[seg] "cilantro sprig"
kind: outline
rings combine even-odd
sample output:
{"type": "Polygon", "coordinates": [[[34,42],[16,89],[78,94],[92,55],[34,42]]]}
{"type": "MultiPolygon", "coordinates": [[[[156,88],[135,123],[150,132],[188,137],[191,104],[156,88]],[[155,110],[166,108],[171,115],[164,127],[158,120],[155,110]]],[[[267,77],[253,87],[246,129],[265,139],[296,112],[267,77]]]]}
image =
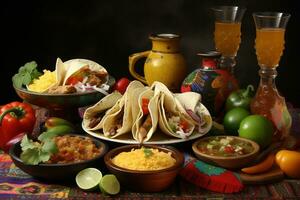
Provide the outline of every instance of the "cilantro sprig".
{"type": "Polygon", "coordinates": [[[148,158],[153,155],[153,154],[152,150],[148,148],[145,148],[143,149],[145,157],[148,158]]]}
{"type": "Polygon", "coordinates": [[[53,127],[44,132],[40,135],[39,136],[37,141],[34,141],[28,138],[26,134],[22,139],[20,146],[21,145],[22,152],[20,156],[21,160],[26,164],[35,165],[48,161],[52,155],[58,152],[58,149],[56,144],[54,141],[54,137],[68,133],[72,130],[72,128],[64,125],[60,125],[60,126],[53,127]]]}
{"type": "Polygon", "coordinates": [[[22,88],[23,85],[27,85],[31,83],[32,80],[39,77],[42,73],[37,70],[37,63],[34,61],[32,61],[25,64],[25,65],[19,68],[18,73],[13,76],[12,79],[14,85],[18,88],[22,88]]]}

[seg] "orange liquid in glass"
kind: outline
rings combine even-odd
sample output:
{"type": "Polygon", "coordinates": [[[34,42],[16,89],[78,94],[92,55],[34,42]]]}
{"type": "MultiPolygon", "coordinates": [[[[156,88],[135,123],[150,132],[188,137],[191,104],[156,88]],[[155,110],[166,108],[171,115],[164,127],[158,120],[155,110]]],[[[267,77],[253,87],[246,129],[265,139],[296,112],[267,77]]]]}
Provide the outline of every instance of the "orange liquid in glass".
{"type": "Polygon", "coordinates": [[[257,29],[256,32],[256,38],[255,43],[256,53],[259,65],[262,67],[267,67],[274,68],[278,66],[284,47],[284,37],[285,29],[277,28],[263,28],[261,29],[257,29]]]}
{"type": "Polygon", "coordinates": [[[214,36],[215,44],[217,51],[221,52],[223,56],[236,56],[241,40],[241,23],[228,23],[216,22],[215,25],[215,29],[214,36]]]}

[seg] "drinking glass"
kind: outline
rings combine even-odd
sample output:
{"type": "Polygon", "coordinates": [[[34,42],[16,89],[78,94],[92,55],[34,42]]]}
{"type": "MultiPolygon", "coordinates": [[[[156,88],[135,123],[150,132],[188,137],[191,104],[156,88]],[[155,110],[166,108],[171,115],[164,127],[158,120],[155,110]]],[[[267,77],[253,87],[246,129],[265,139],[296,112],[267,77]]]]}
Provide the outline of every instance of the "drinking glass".
{"type": "Polygon", "coordinates": [[[215,46],[216,50],[222,54],[220,61],[220,68],[228,68],[231,73],[234,74],[234,69],[236,62],[235,58],[237,54],[241,40],[241,22],[244,14],[246,10],[246,8],[235,6],[220,6],[216,7],[212,8],[215,18],[215,25],[214,38],[215,46]]]}
{"type": "Polygon", "coordinates": [[[255,96],[251,103],[251,113],[263,115],[271,120],[276,128],[273,139],[276,140],[285,138],[289,133],[292,121],[286,105],[285,100],[278,92],[275,83],[275,79],[277,75],[276,67],[278,67],[280,59],[283,53],[285,40],[284,38],[285,34],[286,26],[290,17],[290,14],[277,12],[258,12],[253,14],[256,28],[256,35],[255,46],[258,63],[260,67],[259,73],[260,77],[260,82],[255,96]]]}

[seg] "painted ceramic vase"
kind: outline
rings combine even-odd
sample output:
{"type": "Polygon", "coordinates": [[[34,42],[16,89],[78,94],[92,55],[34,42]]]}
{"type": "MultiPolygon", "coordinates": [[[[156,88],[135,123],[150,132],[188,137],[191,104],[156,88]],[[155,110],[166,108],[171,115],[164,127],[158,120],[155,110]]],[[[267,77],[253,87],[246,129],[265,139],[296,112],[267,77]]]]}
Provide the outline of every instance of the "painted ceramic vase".
{"type": "Polygon", "coordinates": [[[129,60],[129,70],[132,76],[146,84],[151,85],[155,81],[159,81],[165,84],[170,90],[175,91],[179,91],[181,83],[186,76],[187,72],[186,62],[183,56],[180,52],[179,44],[180,40],[180,36],[175,34],[153,34],[149,37],[152,42],[152,50],[134,54],[130,55],[129,60]],[[136,72],[135,67],[136,62],[143,57],[147,57],[144,66],[144,77],[136,72]]]}
{"type": "Polygon", "coordinates": [[[219,69],[219,59],[222,55],[218,52],[214,51],[209,52],[196,54],[201,57],[201,66],[188,75],[183,82],[181,88],[181,92],[193,91],[201,94],[203,104],[207,107],[211,114],[215,118],[219,118],[221,114],[224,109],[226,99],[231,92],[239,88],[238,83],[235,77],[226,69],[219,69]]]}

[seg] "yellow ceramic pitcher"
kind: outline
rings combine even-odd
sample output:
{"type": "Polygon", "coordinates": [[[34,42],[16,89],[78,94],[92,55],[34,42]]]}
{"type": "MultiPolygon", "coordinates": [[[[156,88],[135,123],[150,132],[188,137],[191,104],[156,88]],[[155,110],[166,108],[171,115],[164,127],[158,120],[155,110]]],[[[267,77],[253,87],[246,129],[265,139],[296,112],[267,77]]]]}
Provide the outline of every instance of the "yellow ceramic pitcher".
{"type": "Polygon", "coordinates": [[[170,90],[175,91],[179,91],[180,86],[182,82],[186,75],[187,71],[185,59],[179,51],[179,46],[180,36],[175,34],[151,34],[149,38],[152,40],[152,50],[139,53],[132,54],[129,58],[129,70],[132,76],[146,84],[151,85],[155,81],[159,81],[165,84],[170,90]],[[144,66],[144,76],[138,74],[135,70],[135,64],[141,57],[147,57],[144,66]]]}

